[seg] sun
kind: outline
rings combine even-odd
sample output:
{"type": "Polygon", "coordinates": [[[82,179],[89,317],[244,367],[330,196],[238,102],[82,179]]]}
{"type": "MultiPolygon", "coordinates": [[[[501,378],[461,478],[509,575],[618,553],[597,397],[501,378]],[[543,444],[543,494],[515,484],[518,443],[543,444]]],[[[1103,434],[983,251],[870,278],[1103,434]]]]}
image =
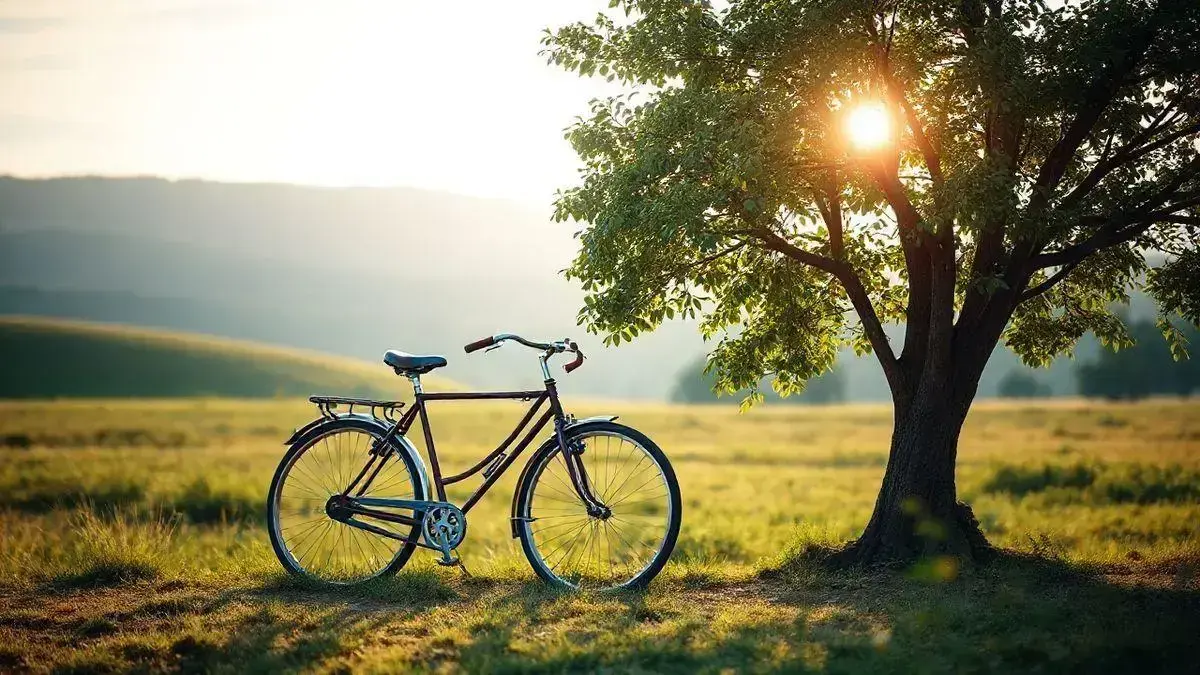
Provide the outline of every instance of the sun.
{"type": "Polygon", "coordinates": [[[882,105],[878,103],[862,103],[852,108],[846,118],[846,131],[850,141],[856,148],[863,150],[875,149],[887,143],[890,137],[890,122],[888,114],[882,105]]]}

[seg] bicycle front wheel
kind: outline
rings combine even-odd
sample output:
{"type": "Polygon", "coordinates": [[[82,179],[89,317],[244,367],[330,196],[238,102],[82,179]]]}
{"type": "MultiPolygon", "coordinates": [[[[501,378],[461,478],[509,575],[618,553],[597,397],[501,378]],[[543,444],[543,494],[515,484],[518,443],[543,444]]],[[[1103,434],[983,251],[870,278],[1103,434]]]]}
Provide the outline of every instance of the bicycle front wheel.
{"type": "Polygon", "coordinates": [[[564,588],[602,590],[644,587],[663,569],[675,545],[681,524],[682,506],[678,481],[666,456],[647,436],[630,427],[605,421],[567,431],[567,445],[580,455],[592,494],[609,512],[591,516],[573,484],[563,455],[554,444],[535,455],[518,490],[518,533],[525,554],[536,573],[547,582],[564,588]]]}

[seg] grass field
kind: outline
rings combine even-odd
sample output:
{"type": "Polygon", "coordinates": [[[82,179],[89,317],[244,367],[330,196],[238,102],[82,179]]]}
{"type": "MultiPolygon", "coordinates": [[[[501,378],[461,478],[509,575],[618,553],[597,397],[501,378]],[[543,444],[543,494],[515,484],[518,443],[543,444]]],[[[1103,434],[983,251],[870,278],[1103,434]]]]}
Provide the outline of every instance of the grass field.
{"type": "MultiPolygon", "coordinates": [[[[419,552],[400,576],[352,591],[313,590],[286,578],[269,548],[262,521],[264,495],[288,433],[313,415],[312,407],[297,401],[185,399],[152,401],[0,402],[0,671],[221,671],[638,672],[1200,672],[1200,404],[1174,401],[1116,404],[1073,402],[981,403],[969,418],[960,450],[959,484],[993,542],[1012,550],[997,563],[967,570],[939,560],[899,573],[824,571],[806,552],[853,537],[866,521],[884,468],[891,415],[887,407],[859,406],[757,409],[743,416],[725,407],[648,406],[630,403],[576,408],[578,415],[612,412],[657,440],[674,462],[685,500],[683,530],[674,558],[648,592],[615,595],[557,594],[539,585],[508,532],[507,514],[515,470],[470,514],[470,534],[460,551],[469,573],[434,566],[429,552],[419,552]]],[[[431,410],[443,466],[452,472],[495,447],[521,410],[504,404],[442,403],[431,410]]]]}
{"type": "MultiPolygon", "coordinates": [[[[80,321],[0,315],[0,398],[225,396],[230,397],[300,397],[319,390],[364,397],[385,397],[396,391],[396,376],[384,365],[275,346],[187,333],[80,321]]],[[[432,386],[454,386],[436,375],[428,380],[432,386]]]]}

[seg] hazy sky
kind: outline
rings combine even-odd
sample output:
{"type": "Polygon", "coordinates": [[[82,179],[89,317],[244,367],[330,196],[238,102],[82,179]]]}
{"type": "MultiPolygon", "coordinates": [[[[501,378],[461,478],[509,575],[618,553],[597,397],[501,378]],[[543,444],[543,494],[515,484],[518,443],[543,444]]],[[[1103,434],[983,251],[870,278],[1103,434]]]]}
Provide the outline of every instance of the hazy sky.
{"type": "Polygon", "coordinates": [[[243,181],[276,181],[331,185],[409,185],[547,204],[555,188],[574,181],[575,158],[561,131],[602,89],[603,81],[586,81],[546,65],[538,54],[541,29],[590,17],[607,2],[590,0],[442,1],[392,0],[0,0],[0,173],[41,176],[68,173],[147,174],[243,181]]]}

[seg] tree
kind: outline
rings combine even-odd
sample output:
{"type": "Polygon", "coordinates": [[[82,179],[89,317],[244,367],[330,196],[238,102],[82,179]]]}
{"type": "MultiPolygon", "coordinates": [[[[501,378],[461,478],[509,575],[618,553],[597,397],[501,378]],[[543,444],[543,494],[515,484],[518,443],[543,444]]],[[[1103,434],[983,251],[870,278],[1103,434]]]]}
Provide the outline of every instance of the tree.
{"type": "MultiPolygon", "coordinates": [[[[1109,346],[1129,343],[1126,327],[1108,308],[1142,279],[1164,313],[1200,323],[1200,160],[1198,156],[1200,4],[1194,0],[957,0],[754,0],[720,5],[694,0],[612,0],[613,11],[545,34],[547,60],[585,76],[603,76],[625,87],[619,94],[592,102],[591,111],[566,132],[583,163],[581,182],[556,196],[556,218],[581,222],[579,253],[567,272],[587,293],[580,321],[613,344],[628,340],[677,315],[702,316],[701,331],[717,341],[711,355],[719,385],[728,392],[754,387],[765,374],[785,394],[830,367],[841,345],[874,353],[891,389],[895,419],[889,459],[874,511],[861,536],[838,555],[847,564],[876,564],[940,554],[982,560],[993,553],[970,508],[956,499],[955,468],[959,434],[991,351],[1001,339],[1030,365],[1044,365],[1090,330],[1109,346]],[[891,345],[882,326],[903,322],[904,338],[891,345]],[[1166,254],[1147,274],[1148,251],[1166,254]]],[[[1179,351],[1178,332],[1165,321],[1159,325],[1179,351]]]]}
{"type": "Polygon", "coordinates": [[[1014,368],[1006,373],[998,384],[998,392],[1000,397],[1007,398],[1030,398],[1047,397],[1052,395],[1052,391],[1049,386],[1043,383],[1030,373],[1014,368]]]}
{"type": "MultiPolygon", "coordinates": [[[[1154,338],[1159,329],[1149,320],[1139,320],[1130,324],[1130,333],[1137,344],[1116,352],[1101,352],[1095,359],[1077,364],[1075,370],[1080,393],[1086,396],[1100,396],[1113,399],[1136,399],[1154,395],[1188,396],[1200,390],[1200,361],[1193,359],[1180,363],[1174,360],[1167,344],[1154,338]]],[[[1188,326],[1180,327],[1181,334],[1188,343],[1195,344],[1200,338],[1200,331],[1188,326]]]]}
{"type": "MultiPolygon", "coordinates": [[[[680,372],[671,397],[673,401],[687,403],[708,403],[721,400],[714,389],[716,382],[715,374],[707,367],[707,358],[701,357],[688,363],[680,372]]],[[[788,397],[771,396],[768,392],[764,394],[764,403],[830,403],[843,401],[845,397],[846,382],[843,370],[835,368],[808,381],[803,391],[788,397]]],[[[749,392],[734,392],[735,396],[739,394],[748,396],[749,392]]]]}

